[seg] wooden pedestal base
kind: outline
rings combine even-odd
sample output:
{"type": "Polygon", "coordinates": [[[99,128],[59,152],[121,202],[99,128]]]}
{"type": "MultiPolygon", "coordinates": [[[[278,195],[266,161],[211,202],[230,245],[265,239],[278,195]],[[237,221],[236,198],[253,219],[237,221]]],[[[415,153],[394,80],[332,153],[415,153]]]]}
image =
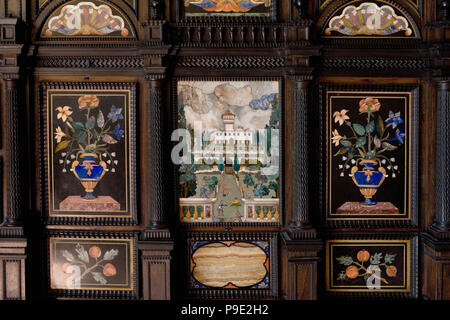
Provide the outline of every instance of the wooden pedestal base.
{"type": "Polygon", "coordinates": [[[282,293],[285,299],[290,300],[317,300],[317,271],[319,259],[318,254],[323,245],[321,240],[314,239],[312,240],[295,240],[285,231],[282,235],[282,250],[281,254],[282,264],[282,293]]]}
{"type": "Polygon", "coordinates": [[[450,300],[450,239],[442,240],[443,239],[438,239],[426,233],[422,236],[423,248],[423,262],[424,266],[423,271],[423,282],[422,293],[425,298],[436,300],[450,300]]]}
{"type": "Polygon", "coordinates": [[[170,240],[147,240],[138,242],[138,247],[141,253],[141,260],[143,299],[146,300],[170,300],[171,296],[170,289],[170,278],[171,252],[173,249],[174,243],[170,240]]]}
{"type": "Polygon", "coordinates": [[[19,238],[0,238],[0,300],[23,300],[26,298],[25,287],[25,263],[27,256],[26,254],[27,240],[19,238]]]}

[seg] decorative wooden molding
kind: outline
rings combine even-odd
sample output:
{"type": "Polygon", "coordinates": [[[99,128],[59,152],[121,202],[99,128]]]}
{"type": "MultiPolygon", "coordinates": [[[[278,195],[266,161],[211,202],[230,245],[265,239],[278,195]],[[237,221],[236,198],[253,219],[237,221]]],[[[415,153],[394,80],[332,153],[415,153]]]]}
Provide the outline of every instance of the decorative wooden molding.
{"type": "Polygon", "coordinates": [[[198,68],[217,69],[215,68],[224,69],[232,69],[255,68],[265,68],[269,69],[281,68],[285,66],[286,57],[270,57],[264,56],[256,57],[228,56],[224,57],[210,56],[201,56],[197,57],[180,57],[177,62],[177,68],[198,68]]]}
{"type": "Polygon", "coordinates": [[[203,230],[208,231],[209,228],[218,228],[221,230],[232,231],[239,230],[239,231],[249,227],[255,228],[262,228],[270,230],[278,230],[280,227],[280,223],[276,222],[206,222],[202,223],[194,222],[184,222],[180,227],[185,230],[189,231],[196,230],[203,230]]]}
{"type": "Polygon", "coordinates": [[[142,22],[142,26],[146,28],[148,32],[148,38],[149,44],[154,46],[163,45],[164,39],[165,41],[166,36],[165,32],[167,24],[165,20],[155,20],[151,18],[152,19],[143,23],[142,22]]]}
{"type": "Polygon", "coordinates": [[[327,56],[323,57],[323,61],[321,67],[325,69],[363,70],[404,70],[417,71],[419,70],[424,71],[429,65],[429,61],[425,58],[391,57],[378,57],[362,56],[358,55],[353,57],[349,56],[327,56]]]}
{"type": "Polygon", "coordinates": [[[163,73],[150,73],[145,75],[145,79],[154,82],[152,81],[162,80],[166,78],[166,75],[163,73]]]}
{"type": "Polygon", "coordinates": [[[22,39],[22,30],[20,30],[21,24],[18,18],[0,18],[0,31],[1,29],[0,38],[0,43],[3,44],[15,44],[19,42],[20,43],[22,39]]]}
{"type": "Polygon", "coordinates": [[[291,46],[309,46],[309,30],[312,24],[312,20],[299,20],[289,23],[259,23],[239,22],[233,23],[228,20],[221,22],[209,21],[211,22],[199,21],[172,23],[168,24],[169,32],[168,42],[175,44],[179,44],[184,47],[275,47],[273,48],[284,46],[288,44],[291,46]]]}
{"type": "Polygon", "coordinates": [[[0,238],[4,238],[2,239],[9,238],[20,238],[24,237],[24,231],[23,227],[9,227],[3,226],[1,227],[0,228],[0,238]]]}
{"type": "Polygon", "coordinates": [[[170,230],[166,229],[147,229],[142,232],[140,239],[145,240],[158,240],[171,239],[172,237],[170,230]]]}
{"type": "Polygon", "coordinates": [[[41,57],[37,58],[36,67],[41,68],[84,68],[88,69],[92,68],[97,69],[138,69],[144,67],[144,59],[140,57],[130,56],[113,56],[109,57],[101,56],[96,57],[88,56],[81,56],[77,57],[71,56],[53,56],[49,57],[41,57]]]}

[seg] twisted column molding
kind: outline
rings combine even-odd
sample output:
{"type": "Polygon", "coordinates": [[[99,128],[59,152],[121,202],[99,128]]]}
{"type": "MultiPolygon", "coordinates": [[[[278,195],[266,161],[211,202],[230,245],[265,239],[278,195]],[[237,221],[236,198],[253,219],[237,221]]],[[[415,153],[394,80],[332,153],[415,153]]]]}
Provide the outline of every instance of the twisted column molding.
{"type": "Polygon", "coordinates": [[[163,164],[163,130],[162,109],[164,106],[164,77],[161,75],[155,75],[147,78],[149,85],[149,114],[148,127],[149,149],[148,160],[150,180],[149,188],[150,192],[148,197],[150,212],[147,227],[150,229],[162,229],[167,228],[167,218],[165,214],[164,197],[163,164]]]}
{"type": "Polygon", "coordinates": [[[23,156],[22,125],[21,114],[23,94],[19,90],[19,81],[18,76],[9,75],[6,78],[3,74],[5,87],[5,100],[4,104],[5,108],[5,150],[7,198],[6,215],[3,227],[15,227],[22,226],[23,222],[24,206],[25,199],[24,194],[24,175],[23,156]]]}
{"type": "Polygon", "coordinates": [[[312,226],[310,214],[309,170],[309,165],[308,152],[305,148],[308,144],[308,108],[310,92],[309,93],[310,77],[298,77],[294,78],[295,82],[294,99],[294,144],[293,148],[294,152],[293,157],[295,160],[293,164],[293,216],[289,227],[292,238],[315,238],[316,232],[312,226]]]}
{"type": "Polygon", "coordinates": [[[436,148],[436,173],[435,196],[435,217],[434,222],[430,229],[432,233],[439,237],[450,238],[450,187],[448,183],[450,180],[450,78],[444,78],[437,81],[437,115],[437,129],[436,134],[438,138],[436,148]]]}

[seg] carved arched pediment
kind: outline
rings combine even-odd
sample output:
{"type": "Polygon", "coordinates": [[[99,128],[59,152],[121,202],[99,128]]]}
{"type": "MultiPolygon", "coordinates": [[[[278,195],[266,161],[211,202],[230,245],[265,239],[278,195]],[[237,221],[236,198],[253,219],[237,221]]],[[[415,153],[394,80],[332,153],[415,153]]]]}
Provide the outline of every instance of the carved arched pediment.
{"type": "Polygon", "coordinates": [[[58,38],[85,37],[130,38],[135,38],[135,33],[131,24],[123,12],[110,3],[103,2],[103,1],[96,0],[94,1],[73,1],[64,4],[54,10],[44,24],[41,33],[41,38],[58,38]]]}
{"type": "Polygon", "coordinates": [[[367,2],[355,1],[346,4],[338,8],[330,17],[325,25],[323,32],[323,36],[328,37],[393,37],[418,38],[418,32],[411,18],[399,10],[389,3],[379,2],[367,2]]]}

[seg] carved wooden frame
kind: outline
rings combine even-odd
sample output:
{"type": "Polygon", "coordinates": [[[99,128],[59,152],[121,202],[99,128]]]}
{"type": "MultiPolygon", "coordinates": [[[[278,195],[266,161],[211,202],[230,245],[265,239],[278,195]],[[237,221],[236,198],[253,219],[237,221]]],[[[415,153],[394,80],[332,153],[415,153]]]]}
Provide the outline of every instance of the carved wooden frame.
{"type": "MultiPolygon", "coordinates": [[[[231,233],[215,232],[188,232],[186,238],[186,252],[189,252],[188,260],[190,260],[189,243],[193,241],[206,241],[210,242],[231,241],[268,241],[270,246],[269,257],[269,263],[270,267],[269,274],[269,288],[259,289],[226,289],[222,288],[214,289],[194,289],[190,288],[188,291],[189,296],[197,298],[224,299],[235,298],[239,299],[250,298],[254,299],[277,298],[279,291],[279,284],[278,263],[279,259],[278,240],[278,232],[259,232],[255,233],[249,232],[235,232],[231,233]]],[[[186,279],[190,279],[191,275],[189,269],[189,263],[185,269],[186,279]]]]}
{"type": "Polygon", "coordinates": [[[241,15],[243,16],[208,16],[190,17],[186,17],[185,14],[183,2],[185,0],[176,0],[178,21],[205,21],[236,22],[275,22],[277,19],[277,10],[278,0],[272,0],[270,8],[268,17],[256,17],[241,15]]]}
{"type": "Polygon", "coordinates": [[[360,227],[368,228],[377,227],[417,227],[418,223],[418,187],[419,131],[419,86],[403,85],[349,85],[343,84],[339,85],[324,83],[320,83],[319,86],[319,190],[319,210],[322,216],[322,224],[329,228],[337,228],[360,227]],[[410,166],[409,170],[410,180],[409,190],[410,200],[408,205],[410,214],[408,219],[364,219],[342,219],[336,218],[332,220],[328,220],[328,209],[329,196],[328,192],[329,186],[328,163],[327,161],[328,157],[327,149],[331,143],[328,139],[328,115],[326,96],[327,92],[332,90],[355,92],[361,91],[368,92],[410,92],[411,96],[410,117],[409,121],[411,125],[410,130],[410,166]]]}
{"type": "Polygon", "coordinates": [[[138,232],[109,232],[87,231],[73,231],[47,230],[46,251],[47,251],[45,256],[47,259],[46,265],[47,279],[47,286],[50,297],[51,296],[59,298],[71,298],[76,299],[80,298],[113,299],[137,299],[139,294],[139,276],[140,270],[138,264],[139,257],[138,256],[137,242],[138,232]],[[94,240],[121,239],[131,241],[130,250],[133,255],[133,259],[130,263],[133,269],[133,273],[131,277],[132,286],[132,290],[118,290],[114,291],[110,290],[74,289],[52,289],[51,287],[50,268],[52,267],[50,263],[51,259],[50,252],[50,238],[59,238],[63,239],[68,238],[75,239],[94,240]]]}
{"type": "MultiPolygon", "coordinates": [[[[261,228],[278,229],[283,225],[284,221],[284,159],[284,116],[285,110],[284,97],[284,93],[283,89],[284,85],[282,77],[269,77],[265,76],[259,77],[226,77],[220,76],[216,77],[206,76],[191,77],[185,76],[173,76],[171,84],[171,97],[172,101],[171,114],[172,116],[171,121],[172,131],[178,128],[177,85],[178,81],[278,81],[279,85],[279,101],[281,107],[279,111],[280,115],[279,150],[279,184],[278,188],[279,196],[279,215],[280,217],[278,222],[269,222],[265,223],[259,222],[215,222],[195,223],[197,222],[182,223],[178,217],[179,207],[179,196],[180,192],[179,179],[177,172],[177,166],[172,164],[173,182],[172,184],[175,191],[172,203],[173,203],[172,212],[177,213],[176,224],[186,229],[202,229],[214,227],[222,228],[226,230],[230,230],[234,228],[261,228]]],[[[172,146],[174,145],[172,141],[172,146]]]]}
{"type": "Polygon", "coordinates": [[[109,82],[94,83],[71,82],[41,82],[39,86],[40,90],[40,128],[40,164],[41,172],[45,173],[41,178],[41,193],[42,208],[45,208],[45,224],[76,225],[115,225],[119,226],[128,225],[135,225],[138,223],[137,166],[137,122],[137,84],[132,82],[109,82]],[[129,162],[128,166],[129,172],[129,200],[128,217],[109,217],[104,215],[96,216],[95,213],[90,215],[79,215],[73,214],[66,216],[51,216],[49,203],[50,199],[49,193],[50,191],[48,183],[49,178],[48,155],[48,146],[47,141],[49,138],[48,134],[47,111],[47,92],[52,89],[73,90],[128,90],[130,95],[129,116],[129,162]]]}
{"type": "MultiPolygon", "coordinates": [[[[409,255],[410,259],[409,264],[410,268],[409,272],[410,276],[409,282],[410,286],[410,290],[406,292],[375,292],[377,290],[360,292],[344,291],[325,291],[325,296],[332,298],[380,300],[395,299],[417,299],[419,292],[419,233],[394,234],[385,232],[386,233],[369,234],[371,235],[350,232],[345,234],[331,233],[326,236],[325,252],[328,252],[329,248],[329,244],[328,240],[353,241],[375,241],[380,240],[387,241],[391,240],[394,242],[400,240],[409,240],[409,255]]],[[[323,274],[328,277],[327,271],[328,256],[326,256],[322,270],[323,274]]]]}

